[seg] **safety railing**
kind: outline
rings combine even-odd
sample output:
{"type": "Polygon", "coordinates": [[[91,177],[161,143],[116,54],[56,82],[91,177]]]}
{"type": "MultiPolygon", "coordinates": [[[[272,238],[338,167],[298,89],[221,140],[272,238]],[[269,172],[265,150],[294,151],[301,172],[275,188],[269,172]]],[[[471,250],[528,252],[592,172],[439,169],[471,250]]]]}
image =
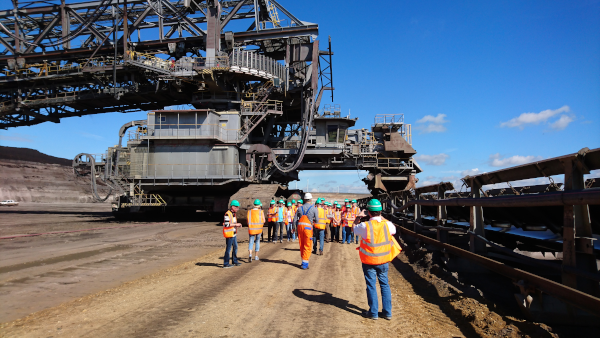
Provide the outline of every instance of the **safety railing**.
{"type": "Polygon", "coordinates": [[[201,164],[148,164],[143,166],[143,178],[166,179],[164,178],[177,179],[182,179],[182,178],[194,180],[199,179],[210,179],[243,178],[246,174],[246,167],[239,163],[205,163],[201,164]]]}
{"type": "Polygon", "coordinates": [[[183,57],[178,60],[165,60],[150,54],[132,51],[127,51],[126,56],[115,59],[102,57],[87,60],[82,64],[78,63],[60,64],[49,63],[26,65],[20,68],[14,67],[12,69],[6,68],[0,71],[0,80],[4,77],[36,77],[63,74],[76,73],[97,68],[107,68],[128,63],[151,70],[170,73],[181,76],[194,76],[194,70],[199,71],[207,69],[217,69],[245,73],[269,79],[277,78],[282,80],[286,78],[286,69],[284,65],[269,57],[250,51],[236,50],[228,56],[206,57],[183,57]]]}
{"type": "Polygon", "coordinates": [[[376,164],[378,168],[384,168],[388,169],[397,168],[408,168],[412,169],[413,167],[413,163],[411,159],[407,161],[403,159],[399,158],[379,158],[379,156],[376,160],[376,164]]]}
{"type": "Polygon", "coordinates": [[[130,202],[125,202],[120,204],[121,207],[142,206],[166,206],[167,204],[162,197],[158,194],[146,194],[141,193],[135,194],[131,197],[130,202]]]}
{"type": "Polygon", "coordinates": [[[377,114],[374,119],[376,125],[377,124],[400,124],[404,123],[404,115],[402,114],[377,114]]]}
{"type": "Polygon", "coordinates": [[[214,68],[221,69],[230,67],[229,56],[219,56],[217,57],[199,57],[193,58],[193,69],[207,69],[214,68]]]}
{"type": "Polygon", "coordinates": [[[0,79],[3,77],[13,77],[17,76],[22,77],[36,77],[53,75],[62,74],[67,74],[80,71],[82,65],[75,63],[62,64],[48,63],[43,63],[41,64],[36,64],[26,65],[25,67],[17,69],[3,69],[0,73],[0,79]]]}
{"type": "Polygon", "coordinates": [[[230,55],[231,69],[232,71],[245,73],[268,78],[274,78],[285,79],[286,70],[284,65],[269,57],[251,51],[235,50],[230,55]]]}
{"type": "Polygon", "coordinates": [[[157,124],[149,124],[145,135],[137,136],[141,139],[147,138],[158,139],[164,138],[175,139],[200,139],[204,138],[209,139],[219,139],[223,141],[236,141],[239,129],[233,129],[225,128],[218,124],[173,124],[159,123],[157,124]]]}
{"type": "Polygon", "coordinates": [[[282,111],[283,109],[283,101],[275,100],[267,100],[267,102],[247,101],[242,101],[241,106],[241,112],[265,112],[269,110],[282,111]]]}

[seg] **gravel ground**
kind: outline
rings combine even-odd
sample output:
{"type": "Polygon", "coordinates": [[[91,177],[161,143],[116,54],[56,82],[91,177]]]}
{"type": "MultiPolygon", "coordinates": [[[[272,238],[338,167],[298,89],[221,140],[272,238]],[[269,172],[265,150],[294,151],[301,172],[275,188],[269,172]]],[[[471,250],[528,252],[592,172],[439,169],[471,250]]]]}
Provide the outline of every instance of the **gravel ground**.
{"type": "Polygon", "coordinates": [[[309,335],[320,337],[557,337],[548,326],[504,315],[471,288],[462,286],[432,273],[427,254],[407,247],[394,262],[389,274],[393,300],[393,319],[372,321],[359,314],[368,307],[361,265],[355,245],[326,243],[324,256],[312,256],[309,270],[301,270],[298,243],[262,243],[259,262],[247,263],[247,232],[245,227],[239,234],[239,256],[244,262],[241,267],[221,269],[224,246],[220,227],[214,222],[193,221],[172,223],[116,222],[105,205],[24,205],[14,209],[0,211],[0,236],[57,231],[85,231],[0,240],[0,295],[3,305],[0,309],[0,337],[104,337],[108,336],[157,337],[237,336],[302,337],[309,335]]]}

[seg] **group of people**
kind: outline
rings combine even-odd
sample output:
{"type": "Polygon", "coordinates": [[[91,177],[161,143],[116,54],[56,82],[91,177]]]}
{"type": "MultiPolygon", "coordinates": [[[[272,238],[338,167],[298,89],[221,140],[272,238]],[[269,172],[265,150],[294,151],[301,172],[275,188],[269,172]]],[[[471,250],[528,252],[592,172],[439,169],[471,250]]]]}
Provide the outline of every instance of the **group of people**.
{"type": "MultiPolygon", "coordinates": [[[[381,217],[382,205],[376,198],[368,202],[366,210],[360,210],[355,199],[350,202],[347,198],[343,205],[336,202],[331,203],[320,197],[312,204],[312,194],[306,193],[303,200],[286,202],[271,200],[266,218],[260,200],[256,198],[252,209],[248,210],[249,252],[248,264],[259,260],[260,240],[266,222],[268,228],[267,241],[283,243],[283,230],[285,226],[287,241],[299,241],[302,264],[301,268],[305,270],[309,268],[309,260],[312,253],[323,256],[324,240],[348,244],[360,241],[359,254],[367,287],[369,310],[363,312],[363,316],[373,319],[378,319],[378,304],[376,284],[379,280],[382,296],[383,310],[382,314],[385,319],[391,319],[391,292],[387,279],[388,263],[402,250],[393,236],[397,230],[394,225],[381,217]],[[360,221],[368,215],[366,223],[360,221]],[[340,227],[342,235],[339,240],[340,227]]],[[[236,214],[240,206],[239,201],[233,200],[230,205],[230,209],[225,213],[223,225],[223,234],[226,239],[226,249],[224,257],[224,269],[241,265],[237,257],[237,229],[243,225],[237,221],[236,214]],[[231,250],[233,250],[231,257],[233,265],[229,263],[231,250]]]]}
{"type": "MultiPolygon", "coordinates": [[[[355,218],[359,215],[360,211],[356,200],[345,199],[344,203],[341,204],[336,201],[332,203],[327,201],[323,198],[318,198],[315,204],[318,210],[322,210],[323,215],[319,218],[324,222],[318,222],[315,237],[320,243],[318,254],[322,254],[323,246],[323,242],[337,242],[349,244],[353,242],[358,243],[358,237],[353,235],[352,229],[355,218]]],[[[289,202],[271,200],[267,215],[267,241],[275,243],[278,241],[282,244],[284,237],[284,230],[287,242],[297,240],[297,224],[298,220],[297,215],[298,209],[305,203],[301,198],[297,201],[294,199],[289,202]]]]}

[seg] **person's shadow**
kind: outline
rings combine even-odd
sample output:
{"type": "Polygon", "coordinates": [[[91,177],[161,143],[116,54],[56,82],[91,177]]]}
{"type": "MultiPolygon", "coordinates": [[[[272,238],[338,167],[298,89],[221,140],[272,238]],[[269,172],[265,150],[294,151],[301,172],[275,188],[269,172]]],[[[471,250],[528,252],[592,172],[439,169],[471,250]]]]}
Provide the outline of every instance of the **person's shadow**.
{"type": "Polygon", "coordinates": [[[284,264],[290,265],[297,268],[301,268],[301,265],[292,263],[284,260],[273,260],[261,258],[260,261],[263,262],[271,263],[284,264]]]}
{"type": "Polygon", "coordinates": [[[292,251],[298,251],[299,253],[300,249],[285,248],[283,248],[283,250],[292,251]]]}
{"type": "Polygon", "coordinates": [[[213,263],[203,262],[198,262],[194,264],[197,266],[207,266],[222,267],[222,264],[213,263]]]}
{"type": "Polygon", "coordinates": [[[296,289],[292,292],[296,297],[304,299],[308,301],[315,302],[323,304],[329,304],[349,312],[358,315],[362,315],[362,309],[354,305],[349,303],[349,301],[339,298],[335,297],[330,293],[322,291],[311,289],[296,289]],[[318,293],[316,294],[310,294],[305,291],[312,293],[318,293]]]}

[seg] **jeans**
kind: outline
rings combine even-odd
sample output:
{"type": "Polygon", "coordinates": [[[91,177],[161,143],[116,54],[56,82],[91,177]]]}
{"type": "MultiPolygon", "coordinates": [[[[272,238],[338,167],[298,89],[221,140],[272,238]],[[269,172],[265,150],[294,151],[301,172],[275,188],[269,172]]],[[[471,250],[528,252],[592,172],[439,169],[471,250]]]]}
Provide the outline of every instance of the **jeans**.
{"type": "Polygon", "coordinates": [[[298,235],[297,222],[294,222],[293,225],[293,240],[296,240],[298,237],[298,235]]]}
{"type": "Polygon", "coordinates": [[[378,265],[370,265],[362,263],[362,267],[366,283],[366,288],[369,307],[369,316],[374,317],[378,317],[378,299],[376,287],[376,282],[378,279],[382,297],[382,315],[385,317],[392,317],[391,291],[388,282],[388,275],[389,263],[378,265]]]}
{"type": "Polygon", "coordinates": [[[313,250],[316,254],[317,246],[317,238],[319,241],[319,250],[322,251],[324,247],[324,239],[325,229],[320,229],[314,228],[313,231],[313,250]]]}
{"type": "Polygon", "coordinates": [[[249,238],[249,251],[252,251],[254,246],[254,251],[257,252],[259,251],[260,247],[261,234],[256,234],[258,235],[250,235],[249,238]]]}
{"type": "Polygon", "coordinates": [[[273,235],[273,241],[277,241],[278,239],[277,234],[279,231],[279,240],[283,240],[283,232],[285,227],[285,223],[283,222],[275,222],[275,227],[273,235]]]}
{"type": "Polygon", "coordinates": [[[352,243],[352,237],[353,233],[352,231],[352,227],[345,226],[343,231],[342,242],[345,243],[352,243]]]}
{"type": "Polygon", "coordinates": [[[331,230],[331,241],[334,242],[334,241],[337,242],[339,241],[339,226],[338,226],[333,227],[332,225],[331,230]]]}
{"type": "Polygon", "coordinates": [[[226,249],[224,257],[224,266],[229,266],[230,252],[233,247],[232,257],[232,260],[233,264],[238,264],[237,251],[238,248],[237,237],[232,237],[230,238],[226,238],[226,249]]]}
{"type": "Polygon", "coordinates": [[[286,225],[286,236],[288,241],[293,238],[292,234],[293,224],[294,223],[290,222],[286,225]]]}

